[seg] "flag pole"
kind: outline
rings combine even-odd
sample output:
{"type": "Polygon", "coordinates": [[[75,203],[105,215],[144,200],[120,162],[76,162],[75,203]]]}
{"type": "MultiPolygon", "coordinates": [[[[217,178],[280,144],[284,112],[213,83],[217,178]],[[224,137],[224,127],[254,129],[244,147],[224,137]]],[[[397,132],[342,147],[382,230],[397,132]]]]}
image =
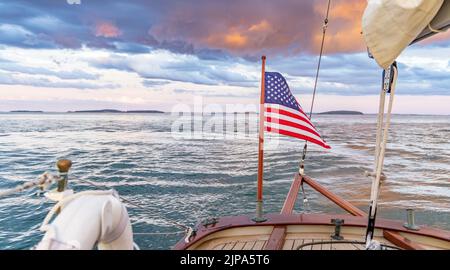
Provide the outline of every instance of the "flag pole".
{"type": "Polygon", "coordinates": [[[259,133],[258,156],[258,163],[257,186],[257,201],[256,216],[253,220],[256,222],[263,222],[267,220],[263,216],[263,173],[264,151],[264,115],[265,107],[264,109],[265,97],[265,68],[266,56],[263,55],[261,58],[262,62],[261,77],[261,90],[260,99],[259,122],[259,133]]]}

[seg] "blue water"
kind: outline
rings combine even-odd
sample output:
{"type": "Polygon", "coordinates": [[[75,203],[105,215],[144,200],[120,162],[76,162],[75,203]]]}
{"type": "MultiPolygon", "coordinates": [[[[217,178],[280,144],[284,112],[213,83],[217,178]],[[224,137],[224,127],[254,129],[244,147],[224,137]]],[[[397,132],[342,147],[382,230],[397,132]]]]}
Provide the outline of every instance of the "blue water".
{"type": "MultiPolygon", "coordinates": [[[[142,206],[127,205],[134,229],[136,233],[175,232],[179,230],[168,221],[172,220],[190,226],[207,217],[244,214],[254,214],[257,153],[256,126],[252,115],[248,121],[244,115],[237,115],[237,122],[246,129],[228,129],[227,139],[223,139],[223,130],[215,130],[205,133],[206,137],[183,139],[174,137],[171,128],[177,117],[166,114],[25,114],[0,114],[0,189],[9,188],[34,179],[45,171],[55,172],[55,161],[60,158],[69,158],[74,162],[70,177],[71,188],[77,191],[93,188],[77,179],[89,180],[105,188],[114,188],[125,198],[142,206]]],[[[388,178],[382,187],[379,216],[404,220],[405,209],[409,207],[416,209],[416,222],[450,230],[450,116],[403,116],[395,115],[393,119],[385,163],[385,173],[388,178]]],[[[375,125],[375,115],[353,116],[318,115],[313,117],[319,129],[333,148],[329,151],[310,145],[306,163],[306,172],[324,185],[364,210],[367,209],[371,180],[363,175],[364,171],[372,168],[375,125]]],[[[0,249],[29,249],[38,243],[43,234],[37,229],[53,203],[31,191],[27,191],[0,199],[0,249]]],[[[265,211],[276,212],[280,210],[301,156],[303,141],[283,137],[278,146],[265,152],[265,211]]],[[[178,241],[182,235],[139,235],[135,235],[135,242],[143,249],[168,249],[178,241]]],[[[343,212],[312,189],[306,188],[310,206],[302,207],[300,197],[295,210],[315,212],[343,212]]]]}

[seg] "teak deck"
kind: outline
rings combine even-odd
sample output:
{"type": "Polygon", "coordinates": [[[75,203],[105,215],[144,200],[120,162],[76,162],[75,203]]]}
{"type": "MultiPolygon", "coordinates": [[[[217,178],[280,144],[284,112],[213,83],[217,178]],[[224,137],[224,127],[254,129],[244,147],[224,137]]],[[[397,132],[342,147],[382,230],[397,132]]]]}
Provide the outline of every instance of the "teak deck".
{"type": "MultiPolygon", "coordinates": [[[[364,250],[365,248],[364,244],[360,242],[355,241],[354,243],[341,243],[338,241],[329,240],[331,241],[324,241],[321,239],[286,239],[282,248],[282,250],[364,250]]],[[[214,250],[262,250],[266,248],[267,241],[261,240],[255,240],[253,241],[248,241],[244,242],[238,241],[234,241],[232,242],[219,244],[212,248],[214,250]]],[[[394,249],[389,247],[388,249],[394,249]]]]}
{"type": "MultiPolygon", "coordinates": [[[[267,221],[260,223],[255,223],[250,216],[221,217],[215,225],[202,226],[197,227],[196,235],[187,243],[183,239],[173,248],[180,249],[211,250],[215,249],[222,250],[297,250],[301,245],[310,244],[299,248],[303,250],[329,250],[352,249],[364,249],[364,240],[367,221],[365,217],[358,217],[347,215],[300,214],[267,214],[267,221]],[[269,240],[275,227],[285,227],[285,232],[280,240],[281,246],[272,248],[268,246],[269,240]],[[344,243],[332,239],[335,227],[330,221],[335,218],[344,219],[345,223],[340,230],[344,243]],[[313,245],[309,243],[319,243],[313,245]]],[[[411,231],[403,227],[403,222],[381,219],[377,219],[374,239],[387,246],[387,249],[450,249],[450,232],[426,227],[421,227],[419,231],[411,231]],[[410,242],[410,246],[404,246],[402,241],[396,242],[397,237],[410,242]],[[394,238],[389,238],[385,234],[391,234],[397,236],[394,238]]]]}

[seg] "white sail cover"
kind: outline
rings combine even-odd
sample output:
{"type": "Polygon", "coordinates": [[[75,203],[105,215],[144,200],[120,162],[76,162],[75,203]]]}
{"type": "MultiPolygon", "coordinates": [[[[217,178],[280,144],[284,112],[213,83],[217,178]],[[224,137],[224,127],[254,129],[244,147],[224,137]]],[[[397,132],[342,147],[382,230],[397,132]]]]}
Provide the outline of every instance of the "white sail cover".
{"type": "Polygon", "coordinates": [[[409,45],[418,38],[427,38],[432,30],[436,30],[432,25],[432,21],[436,16],[440,29],[447,28],[450,21],[449,0],[368,0],[368,4],[365,10],[362,20],[363,36],[370,53],[371,53],[376,61],[382,68],[386,68],[393,63],[400,53],[409,45]]]}

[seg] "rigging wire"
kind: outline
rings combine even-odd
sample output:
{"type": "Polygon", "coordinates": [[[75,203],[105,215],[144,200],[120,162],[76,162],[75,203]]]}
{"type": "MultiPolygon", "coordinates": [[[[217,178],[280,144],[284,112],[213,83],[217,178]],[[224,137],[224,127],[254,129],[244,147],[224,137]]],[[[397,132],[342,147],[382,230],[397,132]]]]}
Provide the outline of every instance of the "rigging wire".
{"type": "MultiPolygon", "coordinates": [[[[331,4],[331,0],[328,0],[327,8],[323,26],[322,29],[322,36],[320,50],[318,62],[316,71],[315,80],[310,108],[309,117],[311,121],[312,117],[312,114],[314,106],[317,87],[320,69],[321,65],[321,61],[323,53],[324,47],[324,42],[329,21],[329,13],[331,4]]],[[[306,157],[308,143],[305,139],[305,143],[303,149],[302,157],[299,168],[299,172],[302,177],[304,173],[304,161],[306,157]]]]}
{"type": "Polygon", "coordinates": [[[309,116],[311,120],[312,116],[312,115],[315,98],[318,81],[319,73],[321,64],[322,54],[323,56],[324,42],[325,38],[329,20],[329,12],[330,8],[331,0],[328,0],[328,2],[326,14],[324,21],[323,27],[321,44],[318,62],[316,72],[315,80],[312,98],[312,103],[311,101],[309,116]]]}

